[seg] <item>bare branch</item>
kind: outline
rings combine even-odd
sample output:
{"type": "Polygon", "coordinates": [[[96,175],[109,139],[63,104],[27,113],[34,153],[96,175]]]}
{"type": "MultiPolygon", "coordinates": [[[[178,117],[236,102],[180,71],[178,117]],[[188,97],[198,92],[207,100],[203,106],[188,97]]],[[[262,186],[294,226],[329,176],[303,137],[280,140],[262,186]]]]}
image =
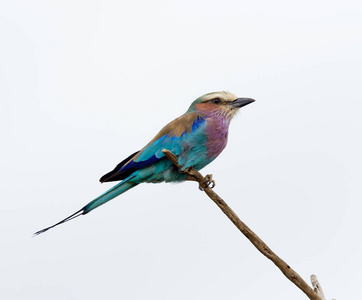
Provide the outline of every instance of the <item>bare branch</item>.
{"type": "MultiPolygon", "coordinates": [[[[318,282],[315,277],[315,282],[317,282],[318,289],[313,285],[314,289],[309,286],[291,267],[273,252],[250,228],[246,224],[242,222],[232,209],[209,187],[207,178],[203,177],[199,172],[192,168],[188,168],[183,172],[188,175],[188,180],[197,181],[204,191],[234,224],[249,240],[260,252],[274,263],[286,277],[296,285],[300,289],[312,300],[325,300],[323,293],[318,282]]],[[[177,158],[173,153],[165,149],[162,151],[169,160],[179,169],[180,169],[177,158]]]]}

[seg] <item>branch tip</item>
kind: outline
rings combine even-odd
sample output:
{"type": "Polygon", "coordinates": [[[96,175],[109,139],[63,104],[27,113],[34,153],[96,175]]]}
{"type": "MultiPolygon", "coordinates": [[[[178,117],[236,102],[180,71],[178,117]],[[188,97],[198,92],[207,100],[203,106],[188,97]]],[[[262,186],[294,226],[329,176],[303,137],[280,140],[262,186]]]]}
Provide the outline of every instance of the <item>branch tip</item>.
{"type": "Polygon", "coordinates": [[[321,286],[318,280],[316,275],[312,274],[310,278],[313,288],[315,292],[316,293],[317,293],[322,300],[326,300],[326,299],[321,286]]]}

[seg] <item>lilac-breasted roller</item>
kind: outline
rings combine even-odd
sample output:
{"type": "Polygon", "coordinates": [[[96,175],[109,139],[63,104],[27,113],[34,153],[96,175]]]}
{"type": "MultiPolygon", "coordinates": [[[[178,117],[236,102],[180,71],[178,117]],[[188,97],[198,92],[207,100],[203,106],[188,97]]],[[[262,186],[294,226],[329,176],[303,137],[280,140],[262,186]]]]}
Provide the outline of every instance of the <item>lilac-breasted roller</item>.
{"type": "Polygon", "coordinates": [[[131,155],[118,164],[114,169],[100,178],[100,182],[122,181],[98,197],[70,216],[54,225],[34,233],[38,235],[60,224],[85,214],[141,183],[177,182],[186,181],[187,175],[181,172],[189,167],[200,170],[214,160],[223,150],[227,144],[229,124],[238,109],[255,101],[250,98],[238,98],[230,92],[213,92],[202,96],[196,99],[185,113],[168,124],[144,147],[131,155]],[[167,149],[177,156],[179,165],[183,167],[180,172],[167,158],[161,150],[167,149]]]}

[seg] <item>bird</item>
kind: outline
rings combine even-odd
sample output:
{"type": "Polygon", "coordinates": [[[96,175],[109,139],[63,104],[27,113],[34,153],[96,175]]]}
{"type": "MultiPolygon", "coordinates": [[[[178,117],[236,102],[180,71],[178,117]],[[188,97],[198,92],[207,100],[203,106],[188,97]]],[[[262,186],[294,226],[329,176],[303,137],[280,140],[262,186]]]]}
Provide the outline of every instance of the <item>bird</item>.
{"type": "Polygon", "coordinates": [[[100,183],[107,182],[121,181],[76,212],[63,220],[51,226],[36,232],[34,236],[38,235],[54,227],[86,214],[116,197],[142,183],[181,182],[187,180],[187,175],[183,172],[190,167],[198,171],[213,161],[226,147],[230,122],[240,108],[255,101],[251,98],[238,98],[233,93],[225,91],[206,93],[193,101],[187,111],[182,115],[164,126],[150,142],[140,150],[132,154],[122,161],[111,171],[100,177],[100,183]],[[164,155],[163,149],[171,151],[178,158],[179,169],[164,155]]]}

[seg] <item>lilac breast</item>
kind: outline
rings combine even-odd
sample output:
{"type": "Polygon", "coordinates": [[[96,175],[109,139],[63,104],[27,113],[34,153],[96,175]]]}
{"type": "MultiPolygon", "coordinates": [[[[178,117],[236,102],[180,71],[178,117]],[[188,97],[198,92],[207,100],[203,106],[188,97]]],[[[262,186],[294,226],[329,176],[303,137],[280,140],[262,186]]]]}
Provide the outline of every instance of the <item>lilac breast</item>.
{"type": "Polygon", "coordinates": [[[206,133],[207,137],[207,147],[208,157],[213,159],[217,157],[222,151],[225,147],[227,143],[228,136],[229,120],[222,118],[208,118],[207,121],[206,133]]]}

